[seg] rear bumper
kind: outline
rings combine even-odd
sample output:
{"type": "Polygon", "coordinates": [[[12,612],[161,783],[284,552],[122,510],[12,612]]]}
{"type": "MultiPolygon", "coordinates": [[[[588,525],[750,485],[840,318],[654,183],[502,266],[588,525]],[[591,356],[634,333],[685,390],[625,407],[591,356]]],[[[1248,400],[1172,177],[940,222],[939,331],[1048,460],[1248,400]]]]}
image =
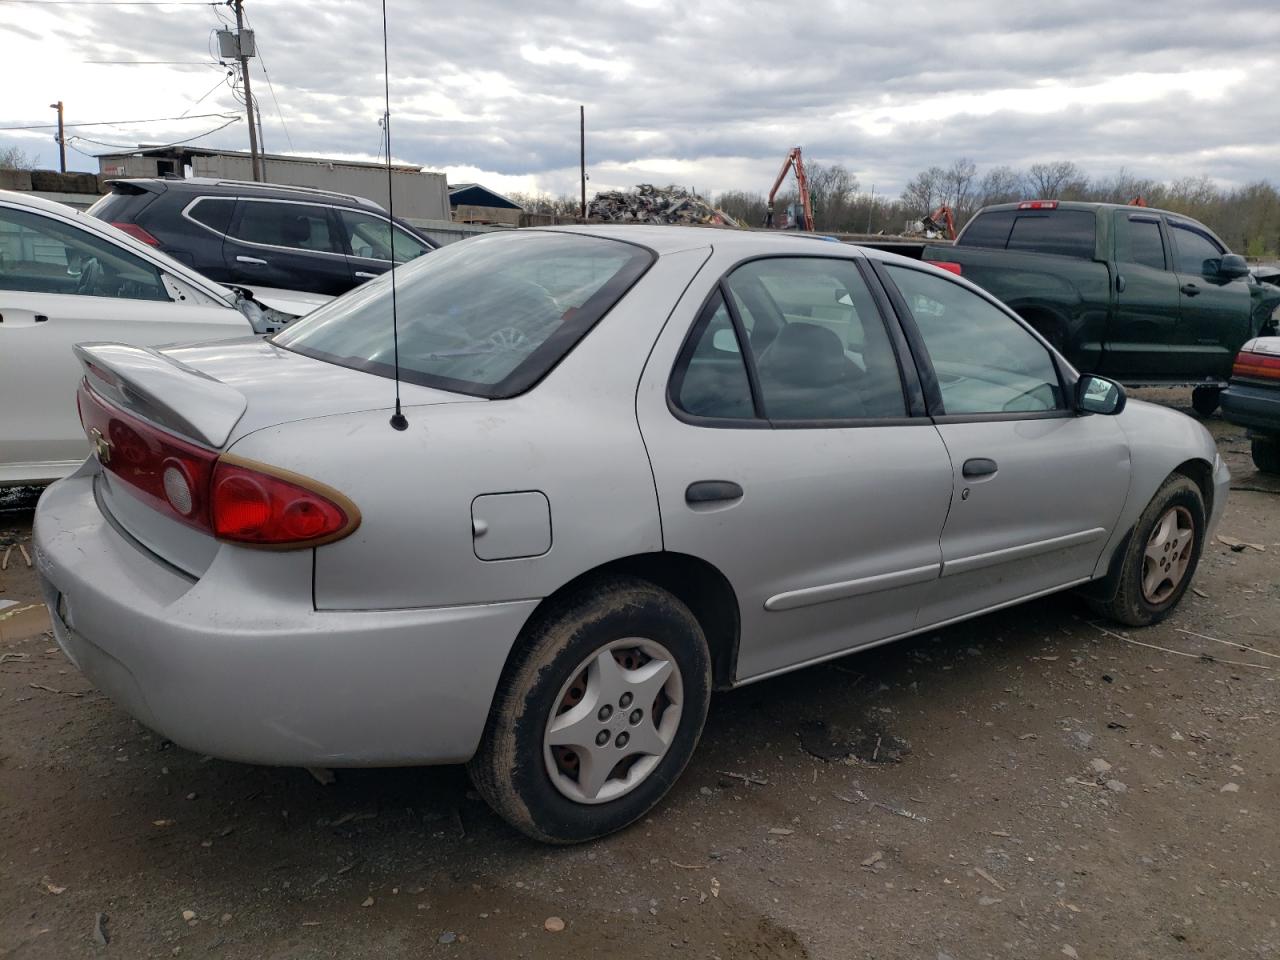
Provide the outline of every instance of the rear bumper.
{"type": "Polygon", "coordinates": [[[1224,419],[1232,423],[1270,434],[1280,434],[1280,387],[1272,388],[1249,385],[1233,382],[1221,394],[1220,401],[1224,419]]]}
{"type": "Polygon", "coordinates": [[[274,553],[224,546],[198,581],[173,569],[116,529],[94,501],[93,476],[80,474],[49,487],[38,505],[33,538],[40,578],[59,645],[99,689],[142,722],[185,748],[217,757],[255,763],[306,766],[404,765],[461,762],[475,753],[507,653],[537,601],[389,611],[315,611],[311,594],[312,552],[274,553]]]}

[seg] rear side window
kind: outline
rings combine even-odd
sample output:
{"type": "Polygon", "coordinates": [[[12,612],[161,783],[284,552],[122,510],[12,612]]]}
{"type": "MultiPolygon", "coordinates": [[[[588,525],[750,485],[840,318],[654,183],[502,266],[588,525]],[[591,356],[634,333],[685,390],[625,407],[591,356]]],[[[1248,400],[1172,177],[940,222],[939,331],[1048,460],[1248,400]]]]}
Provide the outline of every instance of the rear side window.
{"type": "Polygon", "coordinates": [[[185,211],[188,217],[220,234],[224,234],[228,232],[235,202],[233,198],[199,198],[185,211]]]}
{"type": "Polygon", "coordinates": [[[962,246],[974,246],[1001,249],[1006,247],[1015,216],[1015,210],[1005,210],[979,214],[965,229],[961,236],[957,239],[956,244],[962,246]]]}
{"type": "Polygon", "coordinates": [[[1010,233],[1006,249],[1091,259],[1095,250],[1095,215],[1089,210],[1055,210],[1051,211],[1028,211],[1017,216],[1010,233]]]}
{"type": "MultiPolygon", "coordinates": [[[[483,236],[447,246],[395,270],[401,377],[410,382],[483,397],[508,397],[524,391],[542,377],[606,314],[653,261],[650,251],[630,243],[580,235],[535,231],[483,236]]],[[[390,272],[321,307],[278,334],[273,342],[308,356],[389,378],[394,376],[391,283],[390,272]]]]}
{"type": "Polygon", "coordinates": [[[325,207],[308,204],[240,199],[238,203],[239,211],[231,235],[237,239],[258,244],[319,252],[341,252],[331,235],[328,213],[325,207]]]}
{"type": "Polygon", "coordinates": [[[1158,221],[1144,217],[1122,217],[1117,217],[1116,258],[1118,262],[1138,264],[1161,270],[1165,270],[1165,256],[1164,245],[1158,221]]]}

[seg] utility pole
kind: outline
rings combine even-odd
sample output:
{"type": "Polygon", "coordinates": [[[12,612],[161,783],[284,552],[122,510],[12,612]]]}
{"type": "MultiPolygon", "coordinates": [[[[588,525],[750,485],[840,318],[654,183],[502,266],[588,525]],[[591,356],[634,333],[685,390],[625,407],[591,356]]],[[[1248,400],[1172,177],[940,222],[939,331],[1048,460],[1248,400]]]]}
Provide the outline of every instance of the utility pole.
{"type": "MultiPolygon", "coordinates": [[[[250,74],[248,62],[249,56],[245,50],[245,45],[241,42],[238,50],[245,97],[249,129],[252,177],[254,181],[263,181],[263,174],[261,160],[259,153],[254,102],[251,90],[250,74]]],[[[243,12],[243,0],[233,0],[237,27],[237,42],[241,41],[244,35],[243,12]]]]}
{"type": "Polygon", "coordinates": [[[56,140],[59,146],[60,172],[66,173],[66,161],[64,127],[64,106],[63,101],[59,100],[58,102],[48,105],[57,111],[58,123],[58,132],[56,140]]]}
{"type": "Polygon", "coordinates": [[[581,206],[580,217],[585,220],[587,215],[585,151],[585,107],[580,104],[580,160],[581,194],[581,206]]]}

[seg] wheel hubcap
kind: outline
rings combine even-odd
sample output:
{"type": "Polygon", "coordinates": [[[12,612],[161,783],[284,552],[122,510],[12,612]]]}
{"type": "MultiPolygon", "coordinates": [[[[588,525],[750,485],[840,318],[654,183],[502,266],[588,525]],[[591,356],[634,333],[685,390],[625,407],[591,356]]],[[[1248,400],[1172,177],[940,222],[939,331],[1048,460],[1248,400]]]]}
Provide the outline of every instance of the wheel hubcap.
{"type": "Polygon", "coordinates": [[[683,688],[679,668],[669,651],[657,642],[640,638],[627,638],[609,643],[582,662],[560,690],[544,733],[544,762],[557,791],[575,802],[594,804],[614,800],[633,790],[649,776],[669,750],[678,729],[683,705],[683,688]]]}
{"type": "Polygon", "coordinates": [[[1144,551],[1142,587],[1144,597],[1149,603],[1160,604],[1172,596],[1184,579],[1190,564],[1195,538],[1194,521],[1189,511],[1183,506],[1174,506],[1164,513],[1155,526],[1144,551]]]}

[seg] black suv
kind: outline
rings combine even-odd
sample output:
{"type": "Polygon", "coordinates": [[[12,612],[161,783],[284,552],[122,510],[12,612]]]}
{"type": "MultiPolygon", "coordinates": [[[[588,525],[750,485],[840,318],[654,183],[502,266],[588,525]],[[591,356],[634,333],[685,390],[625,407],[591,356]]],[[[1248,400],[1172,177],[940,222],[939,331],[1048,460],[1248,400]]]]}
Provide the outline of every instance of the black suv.
{"type": "Polygon", "coordinates": [[[87,211],[218,281],[337,295],[390,269],[393,243],[396,262],[405,262],[435,249],[437,244],[401,220],[392,221],[380,206],[363,198],[310,188],[204,178],[147,178],[108,181],[112,190],[87,211]]]}

